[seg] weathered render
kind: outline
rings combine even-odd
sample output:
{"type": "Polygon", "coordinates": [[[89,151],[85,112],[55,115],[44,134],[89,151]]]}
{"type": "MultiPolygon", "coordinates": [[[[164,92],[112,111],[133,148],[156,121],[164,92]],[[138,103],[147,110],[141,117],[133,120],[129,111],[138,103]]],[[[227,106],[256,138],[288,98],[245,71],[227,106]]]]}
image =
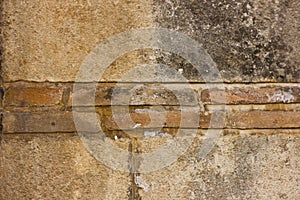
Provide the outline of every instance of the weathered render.
{"type": "MultiPolygon", "coordinates": [[[[1,100],[0,175],[0,199],[115,199],[119,200],[132,199],[196,199],[291,199],[300,199],[300,2],[296,0],[150,0],[59,0],[1,0],[1,100]],[[206,73],[202,74],[182,56],[156,49],[137,49],[126,53],[112,62],[98,81],[79,82],[80,90],[74,90],[76,78],[84,60],[97,46],[116,34],[140,28],[165,28],[183,33],[198,42],[207,52],[215,63],[223,81],[213,83],[205,81],[206,73]],[[101,162],[84,143],[74,120],[77,112],[94,113],[105,134],[104,140],[129,153],[125,165],[126,171],[115,170],[101,162]],[[137,155],[152,152],[176,138],[190,136],[192,132],[194,138],[185,153],[178,155],[177,160],[158,170],[144,172],[143,159],[137,155]],[[148,66],[162,64],[186,79],[176,79],[166,70],[148,66]],[[203,153],[207,145],[214,143],[209,152],[203,153]],[[133,123],[128,123],[129,115],[133,123]],[[91,95],[96,98],[91,102],[91,95]],[[215,120],[221,123],[210,123],[215,120]]],[[[161,154],[161,161],[168,160],[168,156],[161,154]]],[[[157,163],[155,159],[148,167],[157,163]]]]}

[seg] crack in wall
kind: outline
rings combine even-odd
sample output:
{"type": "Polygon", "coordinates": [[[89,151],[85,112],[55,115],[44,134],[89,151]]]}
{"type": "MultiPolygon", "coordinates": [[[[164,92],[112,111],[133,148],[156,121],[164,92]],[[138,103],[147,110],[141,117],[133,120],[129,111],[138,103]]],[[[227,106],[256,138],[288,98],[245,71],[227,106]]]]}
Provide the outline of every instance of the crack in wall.
{"type": "Polygon", "coordinates": [[[131,141],[129,145],[129,152],[131,152],[131,153],[128,160],[129,163],[130,179],[131,184],[129,189],[128,194],[129,200],[140,200],[142,199],[140,195],[139,196],[139,191],[140,187],[136,181],[140,174],[139,175],[138,170],[140,163],[138,159],[134,154],[135,153],[139,153],[138,148],[138,143],[136,138],[131,138],[131,141]]]}

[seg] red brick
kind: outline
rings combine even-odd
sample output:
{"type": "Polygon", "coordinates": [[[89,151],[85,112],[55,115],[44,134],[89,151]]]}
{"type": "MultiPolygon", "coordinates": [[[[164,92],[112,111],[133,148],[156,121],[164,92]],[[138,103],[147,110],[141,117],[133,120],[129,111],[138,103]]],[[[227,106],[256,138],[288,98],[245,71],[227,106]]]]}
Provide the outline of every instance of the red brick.
{"type": "Polygon", "coordinates": [[[95,94],[93,94],[93,85],[89,84],[84,84],[80,85],[81,89],[72,94],[72,96],[68,104],[70,107],[72,104],[72,98],[76,97],[81,103],[74,106],[92,106],[95,104],[96,106],[111,105],[177,105],[197,105],[197,97],[195,92],[186,85],[162,84],[100,84],[97,85],[95,94]],[[95,97],[95,102],[90,102],[90,98],[94,95],[95,97]],[[113,94],[115,98],[112,103],[112,98],[113,94]],[[181,102],[177,99],[180,98],[181,102]]]}
{"type": "Polygon", "coordinates": [[[115,111],[113,116],[109,108],[98,112],[102,112],[101,117],[102,124],[105,129],[109,130],[124,129],[128,130],[137,128],[149,128],[172,127],[195,128],[199,128],[199,112],[190,108],[182,112],[178,110],[168,110],[164,111],[153,108],[151,110],[146,108],[146,109],[141,108],[134,110],[129,111],[129,113],[124,109],[120,108],[115,111]],[[116,123],[114,119],[117,119],[118,123],[116,123]],[[181,119],[185,119],[181,122],[181,119]]]}
{"type": "Polygon", "coordinates": [[[36,112],[28,113],[30,112],[22,113],[17,113],[5,112],[3,120],[3,132],[6,133],[32,133],[30,132],[39,133],[64,132],[70,132],[75,131],[75,128],[72,117],[72,112],[36,112]]]}
{"type": "Polygon", "coordinates": [[[6,90],[5,95],[4,106],[15,106],[19,107],[28,106],[50,106],[57,105],[61,102],[63,91],[64,90],[60,87],[10,87],[6,90]]]}
{"type": "MultiPolygon", "coordinates": [[[[234,128],[242,129],[281,128],[300,128],[300,112],[286,111],[236,111],[208,113],[208,114],[201,112],[201,113],[191,110],[181,112],[178,110],[171,110],[167,111],[163,114],[159,112],[138,112],[130,111],[129,114],[133,123],[132,124],[127,121],[127,117],[121,109],[115,111],[115,115],[113,118],[110,108],[98,108],[99,117],[96,122],[100,122],[103,130],[138,130],[142,128],[180,128],[234,128]],[[115,118],[120,123],[116,124],[115,118]],[[181,117],[185,120],[181,123],[181,117]],[[152,116],[152,123],[150,120],[150,116],[152,116]]],[[[4,123],[3,132],[6,133],[28,133],[33,132],[37,133],[66,132],[76,132],[72,112],[61,112],[54,112],[12,113],[8,112],[4,113],[3,125],[4,123]]],[[[88,131],[91,126],[92,120],[83,120],[84,122],[80,127],[82,131],[88,131]]],[[[82,112],[82,119],[88,119],[90,112],[82,112]]]]}
{"type": "Polygon", "coordinates": [[[220,95],[225,92],[215,88],[210,90],[206,89],[202,91],[201,96],[202,101],[207,104],[212,103],[219,104],[217,103],[236,104],[254,104],[277,103],[300,103],[300,87],[293,86],[295,87],[283,87],[275,86],[273,87],[244,87],[230,88],[226,88],[226,102],[223,102],[224,97],[220,95]],[[213,97],[214,101],[211,101],[211,97],[213,97]]]}
{"type": "Polygon", "coordinates": [[[300,126],[300,112],[286,111],[255,111],[243,112],[239,111],[237,112],[229,112],[227,115],[227,127],[230,128],[299,128],[300,126]]]}

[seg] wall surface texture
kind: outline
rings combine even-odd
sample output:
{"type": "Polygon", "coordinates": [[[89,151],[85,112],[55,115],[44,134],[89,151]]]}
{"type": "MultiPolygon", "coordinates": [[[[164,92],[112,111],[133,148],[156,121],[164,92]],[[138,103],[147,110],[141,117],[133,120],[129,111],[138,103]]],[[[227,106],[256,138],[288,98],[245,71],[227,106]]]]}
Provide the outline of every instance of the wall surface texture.
{"type": "Polygon", "coordinates": [[[261,199],[300,199],[300,0],[294,0],[75,0],[1,0],[1,83],[0,191],[0,200],[47,199],[89,199],[118,200],[183,199],[206,200],[261,199]],[[159,48],[130,48],[141,44],[148,39],[158,45],[174,40],[159,30],[169,30],[178,32],[200,45],[197,51],[183,39],[169,45],[171,50],[179,46],[182,55],[159,48]],[[115,47],[104,51],[96,48],[101,44],[110,44],[118,40],[110,38],[124,32],[130,33],[124,39],[139,35],[129,32],[136,29],[149,30],[149,34],[132,41],[128,44],[122,41],[115,47]],[[77,79],[81,72],[95,74],[90,69],[103,59],[93,59],[87,55],[99,55],[108,60],[113,58],[100,78],[77,79]],[[94,123],[92,115],[106,135],[100,139],[89,131],[94,123]],[[127,157],[99,146],[98,140],[104,141],[124,152],[127,157]],[[166,144],[171,144],[168,149],[160,149],[159,159],[153,158],[149,161],[140,155],[148,155],[166,144]],[[101,161],[102,156],[108,158],[121,157],[111,165],[101,161]],[[177,155],[177,151],[193,136],[185,151],[177,155]],[[113,55],[114,51],[129,49],[116,59],[113,55]],[[199,70],[190,60],[204,60],[199,70]],[[84,123],[78,126],[77,113],[82,114],[84,123]],[[160,162],[164,165],[156,169],[160,162]]]}

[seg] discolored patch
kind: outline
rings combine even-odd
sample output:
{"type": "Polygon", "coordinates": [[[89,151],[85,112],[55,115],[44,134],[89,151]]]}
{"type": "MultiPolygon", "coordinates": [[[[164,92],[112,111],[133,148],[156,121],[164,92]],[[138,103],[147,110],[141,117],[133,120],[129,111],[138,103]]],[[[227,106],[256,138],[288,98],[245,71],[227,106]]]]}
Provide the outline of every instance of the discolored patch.
{"type": "MultiPolygon", "coordinates": [[[[186,1],[154,0],[154,11],[156,18],[156,22],[159,26],[179,31],[187,34],[202,44],[217,64],[225,82],[299,82],[300,74],[300,68],[299,52],[299,12],[296,11],[299,6],[298,1],[263,1],[244,0],[234,1],[227,0],[207,1],[186,1]]],[[[187,70],[188,76],[191,76],[193,81],[201,81],[200,76],[194,76],[194,71],[190,69],[189,64],[183,64],[182,68],[187,70]]],[[[182,63],[177,61],[173,55],[165,55],[164,59],[168,65],[177,65],[182,63]]]]}

